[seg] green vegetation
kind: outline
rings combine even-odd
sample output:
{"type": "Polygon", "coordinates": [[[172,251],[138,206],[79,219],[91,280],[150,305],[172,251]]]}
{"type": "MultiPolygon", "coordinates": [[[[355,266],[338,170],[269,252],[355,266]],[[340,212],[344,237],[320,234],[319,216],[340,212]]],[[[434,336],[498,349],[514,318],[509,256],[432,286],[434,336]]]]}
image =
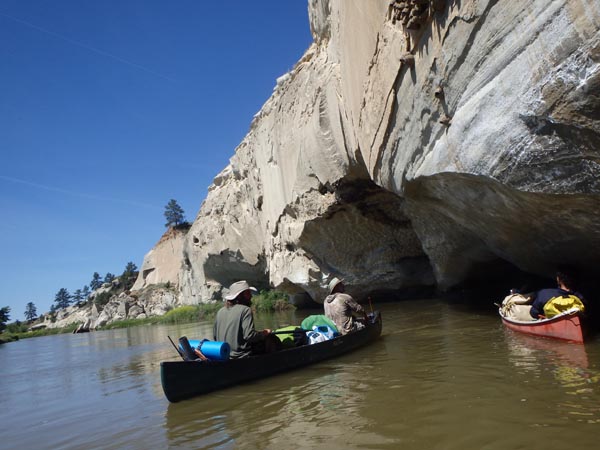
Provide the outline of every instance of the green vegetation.
{"type": "Polygon", "coordinates": [[[93,275],[92,279],[89,285],[92,291],[99,289],[102,285],[102,281],[100,276],[98,272],[94,272],[93,275]]]}
{"type": "Polygon", "coordinates": [[[78,289],[74,291],[72,295],[72,299],[76,305],[80,305],[84,298],[82,289],[78,289]]]}
{"type": "Polygon", "coordinates": [[[61,288],[56,295],[54,301],[56,310],[60,309],[64,309],[71,305],[71,296],[66,288],[61,288]]]}
{"type": "Polygon", "coordinates": [[[110,291],[105,291],[107,292],[102,292],[94,297],[94,302],[98,308],[99,312],[100,311],[104,308],[102,307],[107,304],[113,295],[114,294],[110,291]]]}
{"type": "Polygon", "coordinates": [[[177,227],[185,222],[184,211],[180,206],[175,199],[171,199],[165,207],[164,215],[167,220],[165,227],[177,227]]]}
{"type": "Polygon", "coordinates": [[[223,304],[217,303],[210,303],[212,304],[188,305],[179,307],[168,311],[165,315],[141,319],[128,319],[111,323],[101,329],[129,328],[133,326],[153,324],[178,324],[191,323],[203,320],[211,320],[223,304]]]}
{"type": "Polygon", "coordinates": [[[136,265],[132,262],[128,262],[122,275],[119,277],[121,285],[121,290],[129,290],[134,285],[138,275],[138,269],[136,265]]]}
{"type": "Polygon", "coordinates": [[[287,295],[281,292],[272,290],[270,291],[261,290],[258,295],[253,296],[252,300],[252,304],[255,310],[261,312],[276,311],[280,311],[292,309],[296,309],[293,305],[289,303],[287,295]]]}
{"type": "Polygon", "coordinates": [[[10,307],[6,306],[7,307],[0,308],[0,333],[3,331],[10,317],[9,315],[10,311],[10,307]]]}
{"type": "Polygon", "coordinates": [[[16,322],[11,323],[6,326],[6,333],[9,334],[18,334],[27,332],[29,328],[29,325],[18,320],[14,321],[16,322]]]}
{"type": "Polygon", "coordinates": [[[105,275],[104,279],[104,283],[111,283],[115,280],[116,276],[113,274],[109,272],[105,275]]]}
{"type": "Polygon", "coordinates": [[[37,309],[34,303],[32,302],[28,302],[26,306],[26,309],[24,314],[27,321],[30,322],[34,321],[37,317],[37,309]]]}
{"type": "Polygon", "coordinates": [[[0,336],[0,343],[16,341],[16,340],[28,338],[67,333],[71,333],[81,324],[75,323],[63,328],[41,329],[33,331],[27,331],[28,326],[18,322],[8,325],[6,332],[2,333],[0,336]],[[19,331],[10,332],[10,328],[19,331]]]}
{"type": "MultiPolygon", "coordinates": [[[[97,307],[99,311],[102,311],[103,307],[108,303],[113,296],[118,296],[121,292],[129,291],[135,282],[139,273],[136,265],[132,262],[128,262],[123,272],[118,279],[111,273],[107,273],[104,280],[110,280],[111,286],[93,297],[93,302],[97,307]]],[[[84,293],[88,286],[84,286],[84,293]]],[[[94,272],[94,276],[98,275],[94,272]]],[[[85,298],[89,297],[89,293],[85,298]]]]}
{"type": "Polygon", "coordinates": [[[188,323],[203,320],[212,319],[223,304],[217,303],[209,303],[211,304],[192,305],[188,305],[177,308],[170,311],[162,317],[162,323],[168,324],[181,323],[188,323]]]}

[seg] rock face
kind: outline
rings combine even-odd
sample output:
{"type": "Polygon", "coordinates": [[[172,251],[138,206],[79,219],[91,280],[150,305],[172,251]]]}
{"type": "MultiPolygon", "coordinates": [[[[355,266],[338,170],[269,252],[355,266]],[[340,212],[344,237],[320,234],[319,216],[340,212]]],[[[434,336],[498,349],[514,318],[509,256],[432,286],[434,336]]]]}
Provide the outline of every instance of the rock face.
{"type": "Polygon", "coordinates": [[[138,291],[148,286],[160,283],[169,283],[173,285],[178,285],[179,274],[182,263],[182,252],[186,231],[170,228],[161,238],[155,246],[144,258],[143,264],[132,290],[138,291]]]}
{"type": "Polygon", "coordinates": [[[345,278],[348,290],[357,297],[431,287],[449,288],[508,266],[547,276],[557,263],[573,263],[584,269],[600,264],[600,3],[581,0],[533,0],[526,2],[491,0],[434,1],[418,0],[309,0],[309,13],[314,42],[293,70],[278,79],[273,94],[253,120],[251,128],[226,167],[214,181],[192,227],[182,241],[174,241],[169,258],[155,258],[167,244],[159,244],[145,261],[141,273],[149,270],[139,286],[177,279],[181,302],[197,303],[219,298],[221,287],[243,278],[260,287],[272,286],[302,298],[323,301],[327,281],[334,276],[345,278]]]}
{"type": "Polygon", "coordinates": [[[73,305],[57,311],[54,321],[52,321],[50,313],[46,315],[42,323],[35,325],[35,328],[63,328],[78,323],[79,325],[75,332],[91,331],[116,321],[127,319],[141,319],[153,316],[161,316],[180,304],[178,295],[171,289],[167,289],[154,286],[150,286],[134,294],[128,295],[123,292],[118,295],[113,295],[107,303],[101,307],[100,313],[95,303],[89,302],[81,306],[73,305]]]}

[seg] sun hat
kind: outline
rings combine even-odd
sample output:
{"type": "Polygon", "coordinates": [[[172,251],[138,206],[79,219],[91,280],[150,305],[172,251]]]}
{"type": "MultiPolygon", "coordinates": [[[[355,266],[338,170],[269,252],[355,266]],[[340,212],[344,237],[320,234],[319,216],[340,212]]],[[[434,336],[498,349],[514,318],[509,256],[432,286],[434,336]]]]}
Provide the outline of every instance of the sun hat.
{"type": "Polygon", "coordinates": [[[335,277],[329,282],[328,287],[330,295],[334,289],[338,284],[343,283],[343,279],[340,279],[336,277],[335,277]]]}
{"type": "Polygon", "coordinates": [[[224,297],[224,300],[233,300],[241,293],[247,290],[249,290],[253,292],[257,292],[257,289],[249,285],[247,281],[243,280],[234,283],[229,287],[228,292],[224,297]]]}

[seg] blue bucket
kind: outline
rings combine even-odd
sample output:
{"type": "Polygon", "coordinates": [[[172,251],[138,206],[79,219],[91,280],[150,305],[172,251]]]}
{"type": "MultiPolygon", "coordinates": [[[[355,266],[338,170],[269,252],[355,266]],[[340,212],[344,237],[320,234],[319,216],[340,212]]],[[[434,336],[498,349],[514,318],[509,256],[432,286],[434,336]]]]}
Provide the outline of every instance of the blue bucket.
{"type": "Polygon", "coordinates": [[[230,353],[230,345],[226,342],[203,340],[194,340],[190,339],[189,342],[192,347],[200,350],[208,359],[215,360],[225,360],[229,359],[230,353]]]}

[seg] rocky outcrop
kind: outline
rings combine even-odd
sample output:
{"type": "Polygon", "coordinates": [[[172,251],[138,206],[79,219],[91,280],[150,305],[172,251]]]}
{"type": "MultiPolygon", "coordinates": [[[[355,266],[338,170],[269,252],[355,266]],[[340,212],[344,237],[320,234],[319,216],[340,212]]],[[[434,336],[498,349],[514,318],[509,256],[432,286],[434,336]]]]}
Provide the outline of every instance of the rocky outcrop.
{"type": "Polygon", "coordinates": [[[174,228],[169,228],[150,252],[145,255],[142,267],[139,272],[138,278],[132,288],[133,291],[138,291],[146,287],[160,283],[168,283],[173,286],[178,286],[179,282],[179,275],[182,263],[182,254],[183,244],[187,230],[181,230],[174,228]]]}
{"type": "Polygon", "coordinates": [[[249,132],[237,149],[229,164],[215,179],[195,221],[169,263],[147,262],[155,283],[174,280],[174,275],[159,275],[176,269],[181,302],[193,303],[218,298],[221,287],[243,278],[261,287],[269,286],[318,301],[324,297],[327,281],[333,276],[346,278],[348,289],[358,297],[437,286],[446,289],[476,277],[485,277],[507,266],[546,276],[557,263],[568,262],[587,269],[600,262],[600,4],[581,0],[538,0],[515,2],[496,0],[424,1],[309,0],[309,14],[314,43],[290,72],[279,78],[272,95],[253,120],[249,132]]]}
{"type": "Polygon", "coordinates": [[[46,314],[43,322],[31,327],[32,329],[51,328],[64,328],[75,324],[79,324],[74,332],[83,332],[95,330],[117,321],[128,319],[142,319],[155,316],[162,316],[175,307],[180,306],[179,297],[173,289],[167,289],[154,286],[150,286],[134,294],[129,295],[123,292],[117,295],[113,295],[108,302],[100,307],[101,312],[95,302],[89,303],[82,306],[75,305],[57,311],[53,320],[51,314],[46,314]]]}

